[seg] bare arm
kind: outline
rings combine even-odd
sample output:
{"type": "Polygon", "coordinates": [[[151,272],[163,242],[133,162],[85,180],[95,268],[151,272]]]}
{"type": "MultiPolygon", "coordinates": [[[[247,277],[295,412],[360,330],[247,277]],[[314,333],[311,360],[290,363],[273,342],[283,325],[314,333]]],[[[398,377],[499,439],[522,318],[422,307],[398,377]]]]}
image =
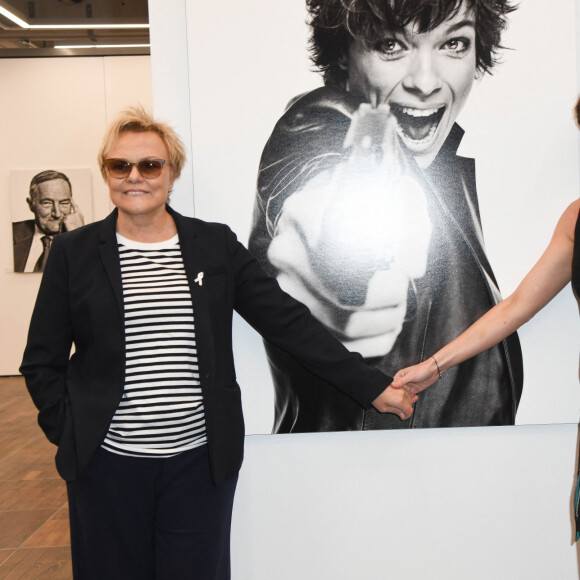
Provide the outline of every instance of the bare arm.
{"type": "Polygon", "coordinates": [[[406,384],[409,392],[418,393],[434,383],[444,371],[486,350],[501,341],[528,321],[554,297],[558,294],[571,279],[571,269],[574,241],[574,230],[580,207],[580,199],[569,205],[559,220],[550,243],[539,260],[525,277],[513,294],[495,306],[458,337],[440,350],[427,360],[417,365],[400,370],[395,376],[392,387],[401,388],[406,384]]]}

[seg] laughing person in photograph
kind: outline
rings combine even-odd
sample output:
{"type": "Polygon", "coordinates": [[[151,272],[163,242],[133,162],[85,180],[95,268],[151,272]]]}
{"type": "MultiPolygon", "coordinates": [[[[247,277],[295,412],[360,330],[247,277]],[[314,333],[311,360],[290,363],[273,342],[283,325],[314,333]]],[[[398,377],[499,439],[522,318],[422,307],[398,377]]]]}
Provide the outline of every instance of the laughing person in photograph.
{"type": "Polygon", "coordinates": [[[36,218],[13,223],[14,272],[43,272],[54,236],[63,232],[74,230],[84,224],[83,216],[72,198],[72,188],[69,178],[63,173],[51,170],[47,170],[37,174],[32,178],[29,189],[28,206],[36,218]]]}
{"type": "MultiPolygon", "coordinates": [[[[506,0],[309,0],[312,60],[324,76],[325,86],[295,98],[273,130],[261,157],[250,249],[285,290],[301,301],[350,349],[362,353],[369,363],[384,371],[420,362],[480,317],[501,299],[484,247],[475,182],[475,161],[456,155],[464,131],[454,122],[465,104],[475,78],[489,72],[497,62],[500,39],[513,6],[506,0]]],[[[422,395],[411,420],[405,423],[363,408],[300,365],[292,356],[266,341],[266,349],[276,389],[275,432],[298,432],[513,424],[522,389],[522,363],[519,342],[514,333],[497,346],[446,373],[436,389],[422,395]]]]}
{"type": "Polygon", "coordinates": [[[240,389],[236,381],[232,349],[232,318],[234,309],[266,339],[365,407],[374,405],[379,411],[396,413],[400,420],[410,417],[416,397],[387,386],[392,380],[343,347],[300,303],[281,290],[226,226],[185,217],[168,207],[169,194],[185,162],[183,145],[171,127],[157,122],[139,108],[125,112],[107,131],[98,159],[115,210],[105,219],[56,237],[44,273],[33,313],[21,370],[38,412],[39,423],[49,440],[58,446],[56,462],[60,475],[67,481],[74,580],[224,580],[230,577],[229,537],[234,492],[243,456],[244,432],[240,389]]]}

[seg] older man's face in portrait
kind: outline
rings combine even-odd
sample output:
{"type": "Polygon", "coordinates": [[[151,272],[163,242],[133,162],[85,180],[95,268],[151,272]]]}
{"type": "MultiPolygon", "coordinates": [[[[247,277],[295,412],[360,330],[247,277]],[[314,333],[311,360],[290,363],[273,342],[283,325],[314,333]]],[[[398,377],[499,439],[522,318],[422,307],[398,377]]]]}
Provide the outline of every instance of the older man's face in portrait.
{"type": "Polygon", "coordinates": [[[397,129],[402,139],[421,167],[427,167],[433,161],[448,135],[469,94],[476,74],[475,25],[473,17],[462,8],[453,16],[429,32],[417,33],[414,25],[409,25],[402,34],[387,34],[379,46],[367,48],[361,41],[356,40],[350,45],[345,65],[348,73],[349,90],[361,96],[375,106],[387,103],[396,119],[397,129]]]}
{"type": "Polygon", "coordinates": [[[56,179],[38,184],[35,190],[27,201],[31,210],[35,215],[35,221],[39,229],[46,235],[52,235],[60,233],[63,228],[63,221],[66,215],[70,214],[72,210],[72,193],[69,185],[64,179],[56,179]]]}

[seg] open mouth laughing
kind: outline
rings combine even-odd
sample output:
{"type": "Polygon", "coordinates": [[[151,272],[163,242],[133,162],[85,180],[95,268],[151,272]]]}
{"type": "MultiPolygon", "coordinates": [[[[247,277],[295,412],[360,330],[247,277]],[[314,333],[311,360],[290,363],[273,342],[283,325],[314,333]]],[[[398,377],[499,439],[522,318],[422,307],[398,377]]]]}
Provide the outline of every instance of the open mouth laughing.
{"type": "Polygon", "coordinates": [[[398,127],[404,138],[418,144],[427,142],[433,137],[446,110],[445,105],[438,108],[422,109],[391,104],[390,108],[397,122],[398,127]]]}

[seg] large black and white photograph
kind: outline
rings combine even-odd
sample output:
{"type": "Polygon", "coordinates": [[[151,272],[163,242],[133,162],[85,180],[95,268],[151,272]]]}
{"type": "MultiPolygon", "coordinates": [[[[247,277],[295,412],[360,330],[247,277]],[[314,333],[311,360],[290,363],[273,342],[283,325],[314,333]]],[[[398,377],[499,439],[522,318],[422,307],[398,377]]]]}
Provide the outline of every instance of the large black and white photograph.
{"type": "Polygon", "coordinates": [[[10,190],[14,267],[14,272],[42,273],[49,254],[52,241],[55,235],[76,229],[92,221],[92,207],[91,172],[87,169],[68,169],[61,171],[46,169],[44,170],[13,170],[10,175],[10,190]]]}
{"type": "MultiPolygon", "coordinates": [[[[572,111],[576,97],[576,51],[573,0],[559,3],[558,18],[547,19],[541,1],[473,3],[469,0],[437,3],[410,0],[396,3],[332,0],[267,3],[256,0],[210,7],[191,7],[188,16],[193,148],[194,204],[201,216],[229,223],[281,286],[304,304],[344,345],[390,376],[435,354],[513,290],[547,246],[559,216],[578,195],[578,146],[572,111]],[[212,41],[202,25],[209,19],[222,21],[228,44],[204,50],[212,41]]],[[[577,331],[572,294],[569,287],[533,321],[492,348],[442,373],[441,379],[420,394],[413,416],[407,421],[366,408],[320,379],[273,345],[258,343],[240,322],[237,339],[244,385],[248,385],[248,432],[274,433],[577,422],[579,409],[577,331]],[[546,405],[544,386],[550,383],[551,405],[546,405]]]]}

